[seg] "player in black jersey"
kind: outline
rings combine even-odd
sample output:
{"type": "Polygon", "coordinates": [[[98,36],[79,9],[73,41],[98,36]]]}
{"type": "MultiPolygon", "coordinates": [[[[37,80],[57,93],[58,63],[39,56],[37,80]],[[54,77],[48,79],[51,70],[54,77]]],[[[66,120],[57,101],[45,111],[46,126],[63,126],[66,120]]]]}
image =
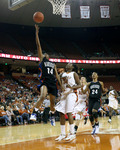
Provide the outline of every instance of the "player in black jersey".
{"type": "MultiPolygon", "coordinates": [[[[50,97],[50,109],[54,114],[55,109],[54,107],[54,103],[57,92],[56,80],[58,80],[58,81],[61,87],[61,82],[59,76],[57,72],[57,69],[54,63],[50,61],[49,60],[49,55],[46,53],[43,55],[41,47],[39,38],[38,33],[39,33],[39,29],[38,25],[35,25],[36,31],[36,43],[38,52],[38,56],[40,59],[39,69],[40,73],[39,78],[40,76],[40,86],[39,84],[38,88],[40,92],[40,97],[37,102],[35,106],[35,110],[37,110],[41,105],[45,98],[48,93],[50,97]]],[[[36,120],[35,116],[33,116],[35,115],[31,116],[31,120],[36,120]]]]}
{"type": "Polygon", "coordinates": [[[88,105],[89,113],[90,117],[89,118],[93,128],[92,134],[97,134],[99,132],[99,128],[98,115],[98,110],[100,107],[100,100],[103,92],[104,93],[108,91],[105,87],[104,89],[104,85],[103,82],[99,81],[98,80],[98,74],[95,72],[92,73],[92,79],[94,79],[90,82],[88,82],[85,90],[84,91],[82,87],[82,89],[83,93],[87,93],[85,92],[89,91],[89,107],[88,105]],[[94,121],[95,119],[95,123],[94,121]]]}

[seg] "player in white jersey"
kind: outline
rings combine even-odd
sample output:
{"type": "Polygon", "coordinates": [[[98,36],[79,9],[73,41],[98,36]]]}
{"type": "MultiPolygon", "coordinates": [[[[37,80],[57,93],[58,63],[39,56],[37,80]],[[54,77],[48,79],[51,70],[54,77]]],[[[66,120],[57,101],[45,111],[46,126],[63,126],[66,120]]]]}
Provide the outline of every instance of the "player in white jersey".
{"type": "MultiPolygon", "coordinates": [[[[86,103],[88,96],[88,90],[84,95],[82,92],[80,87],[78,90],[77,88],[78,98],[78,99],[76,103],[75,104],[74,110],[75,116],[75,125],[74,130],[75,128],[75,133],[76,133],[81,119],[83,119],[83,114],[86,108],[86,103]]],[[[86,78],[85,77],[81,77],[81,78],[80,82],[83,87],[84,90],[86,87],[87,81],[86,83],[86,78]]]]}
{"type": "Polygon", "coordinates": [[[71,141],[71,140],[75,139],[76,135],[74,133],[74,127],[73,116],[72,115],[75,103],[77,99],[76,93],[75,95],[73,88],[72,90],[70,87],[75,87],[80,86],[79,76],[77,75],[78,74],[72,71],[73,69],[73,65],[69,63],[69,64],[66,65],[66,71],[68,72],[64,72],[61,76],[62,82],[62,84],[65,89],[65,90],[66,91],[62,92],[61,99],[58,103],[55,108],[59,113],[60,111],[60,121],[61,131],[61,135],[57,138],[54,140],[59,141],[60,141],[64,139],[67,141],[71,141]],[[65,125],[65,114],[69,115],[68,116],[68,118],[70,129],[70,135],[69,133],[67,137],[66,138],[65,125]]]}
{"type": "Polygon", "coordinates": [[[118,106],[118,99],[117,101],[118,93],[117,94],[116,90],[114,90],[113,86],[110,86],[110,91],[108,95],[109,102],[108,107],[109,105],[109,118],[108,122],[111,123],[111,119],[113,110],[117,113],[119,112],[117,112],[118,106]]]}

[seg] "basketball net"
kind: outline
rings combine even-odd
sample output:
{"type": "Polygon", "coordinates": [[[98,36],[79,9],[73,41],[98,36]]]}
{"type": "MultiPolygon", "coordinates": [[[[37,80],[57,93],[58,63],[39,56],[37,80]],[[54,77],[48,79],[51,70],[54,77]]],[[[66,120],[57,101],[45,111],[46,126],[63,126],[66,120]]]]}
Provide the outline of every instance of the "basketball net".
{"type": "Polygon", "coordinates": [[[53,8],[53,14],[59,15],[63,13],[65,13],[65,5],[67,1],[68,0],[47,0],[52,4],[53,8]]]}

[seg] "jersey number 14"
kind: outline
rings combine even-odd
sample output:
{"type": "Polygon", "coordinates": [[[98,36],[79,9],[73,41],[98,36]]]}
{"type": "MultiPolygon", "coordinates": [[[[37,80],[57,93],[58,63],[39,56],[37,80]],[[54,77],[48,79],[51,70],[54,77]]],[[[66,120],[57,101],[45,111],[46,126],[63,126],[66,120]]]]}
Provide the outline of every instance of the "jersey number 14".
{"type": "Polygon", "coordinates": [[[47,68],[48,74],[53,74],[53,68],[47,68]]]}

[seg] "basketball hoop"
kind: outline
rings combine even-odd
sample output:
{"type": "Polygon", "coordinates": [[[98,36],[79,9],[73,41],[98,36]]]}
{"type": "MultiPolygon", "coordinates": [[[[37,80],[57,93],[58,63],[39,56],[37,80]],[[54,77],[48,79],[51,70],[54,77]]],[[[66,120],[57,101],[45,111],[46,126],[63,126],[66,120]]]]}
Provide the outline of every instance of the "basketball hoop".
{"type": "Polygon", "coordinates": [[[68,0],[47,0],[52,4],[53,8],[53,14],[59,15],[65,12],[65,5],[67,1],[68,0]]]}

